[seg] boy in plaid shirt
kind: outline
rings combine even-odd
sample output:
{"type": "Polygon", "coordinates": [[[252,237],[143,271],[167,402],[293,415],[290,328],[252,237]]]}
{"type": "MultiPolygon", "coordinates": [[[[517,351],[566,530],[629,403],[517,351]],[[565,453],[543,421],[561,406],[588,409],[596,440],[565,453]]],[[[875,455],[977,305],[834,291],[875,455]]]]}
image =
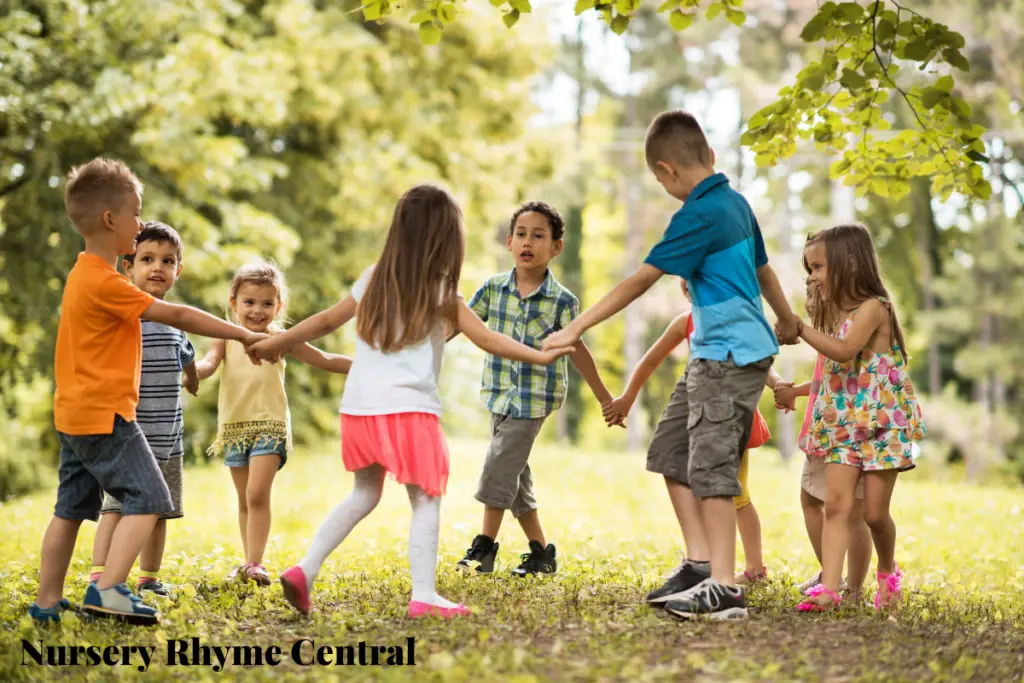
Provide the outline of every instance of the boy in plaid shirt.
{"type": "MultiPolygon", "coordinates": [[[[557,570],[555,545],[547,544],[539,519],[528,460],[534,442],[547,416],[563,404],[568,384],[568,369],[565,357],[545,368],[488,355],[484,365],[481,396],[491,413],[491,440],[475,498],[485,506],[482,533],[474,538],[466,556],[457,564],[460,570],[492,573],[499,545],[495,540],[506,510],[511,510],[527,537],[530,551],[512,574],[522,577],[535,573],[551,574],[557,570]]],[[[474,294],[469,305],[490,328],[537,349],[548,334],[564,328],[579,314],[579,301],[548,271],[549,262],[563,250],[564,221],[555,209],[543,202],[532,202],[522,205],[512,217],[506,246],[513,256],[516,268],[493,276],[474,294]]],[[[592,355],[581,340],[570,357],[602,406],[613,398],[600,379],[592,355]]]]}

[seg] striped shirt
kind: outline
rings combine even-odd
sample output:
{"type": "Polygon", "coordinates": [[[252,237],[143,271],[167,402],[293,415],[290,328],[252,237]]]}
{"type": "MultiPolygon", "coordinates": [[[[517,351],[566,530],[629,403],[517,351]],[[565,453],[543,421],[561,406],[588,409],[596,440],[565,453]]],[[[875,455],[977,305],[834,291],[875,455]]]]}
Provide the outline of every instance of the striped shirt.
{"type": "Polygon", "coordinates": [[[182,331],[159,323],[142,320],[142,366],[139,403],[136,410],[136,418],[156,458],[162,460],[183,456],[183,425],[181,395],[181,374],[184,367],[194,362],[195,350],[182,331]]]}
{"type": "MultiPolygon", "coordinates": [[[[553,332],[565,328],[579,313],[579,300],[557,281],[549,271],[540,287],[525,298],[520,296],[514,270],[493,276],[474,294],[469,305],[491,330],[501,333],[535,349],[540,349],[544,338],[553,332]]],[[[568,384],[568,361],[564,356],[546,367],[505,359],[488,354],[484,365],[480,398],[492,413],[518,418],[538,418],[547,416],[563,404],[568,384]]]]}

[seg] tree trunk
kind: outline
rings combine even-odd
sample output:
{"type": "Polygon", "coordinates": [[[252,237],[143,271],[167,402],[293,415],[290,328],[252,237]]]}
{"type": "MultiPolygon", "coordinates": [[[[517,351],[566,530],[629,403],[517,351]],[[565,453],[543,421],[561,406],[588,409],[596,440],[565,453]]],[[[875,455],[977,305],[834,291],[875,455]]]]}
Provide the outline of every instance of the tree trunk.
{"type": "MultiPolygon", "coordinates": [[[[937,228],[931,205],[931,194],[927,181],[917,182],[917,191],[914,196],[919,198],[920,209],[914,213],[918,215],[926,215],[929,219],[917,222],[917,243],[921,269],[924,312],[929,319],[933,317],[936,307],[936,299],[934,291],[934,281],[936,274],[933,259],[934,250],[936,246],[933,242],[937,228]]],[[[941,365],[938,335],[931,334],[928,348],[928,393],[934,397],[941,393],[941,365]]]]}

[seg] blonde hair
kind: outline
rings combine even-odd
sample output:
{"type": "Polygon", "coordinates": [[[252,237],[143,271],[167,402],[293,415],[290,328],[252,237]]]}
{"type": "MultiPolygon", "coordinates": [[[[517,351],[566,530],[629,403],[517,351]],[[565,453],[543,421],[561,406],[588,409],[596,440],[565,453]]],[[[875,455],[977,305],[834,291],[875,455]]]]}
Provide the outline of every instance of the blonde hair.
{"type": "Polygon", "coordinates": [[[396,206],[384,248],[357,308],[357,333],[362,340],[388,354],[425,339],[440,317],[454,323],[458,305],[458,286],[464,255],[464,241],[461,210],[452,196],[442,187],[422,183],[404,193],[396,206]]]}
{"type": "Polygon", "coordinates": [[[136,192],[141,196],[143,192],[143,185],[136,175],[121,161],[98,157],[85,164],[72,168],[68,175],[65,190],[65,206],[69,218],[80,233],[88,232],[94,223],[106,210],[119,210],[130,193],[136,192]]]}
{"type": "Polygon", "coordinates": [[[277,291],[278,297],[281,305],[279,315],[283,314],[287,307],[288,297],[287,285],[283,274],[276,265],[266,262],[260,262],[244,265],[237,271],[231,283],[229,297],[231,301],[236,301],[241,286],[248,284],[260,286],[265,285],[272,285],[277,291]]]}

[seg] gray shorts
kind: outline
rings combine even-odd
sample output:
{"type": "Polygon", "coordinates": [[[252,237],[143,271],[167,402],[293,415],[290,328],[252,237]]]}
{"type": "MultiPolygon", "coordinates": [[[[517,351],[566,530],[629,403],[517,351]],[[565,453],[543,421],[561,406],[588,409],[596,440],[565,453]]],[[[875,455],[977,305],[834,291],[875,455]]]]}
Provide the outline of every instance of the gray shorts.
{"type": "Polygon", "coordinates": [[[698,498],[739,496],[738,470],[742,456],[750,436],[754,414],[774,358],[770,357],[746,366],[738,367],[731,358],[723,362],[691,358],[684,375],[677,384],[657,426],[648,450],[647,470],[675,479],[689,487],[698,498]]]}
{"type": "MultiPolygon", "coordinates": [[[[173,507],[173,511],[160,515],[161,520],[183,518],[182,496],[183,462],[182,456],[165,459],[156,459],[157,465],[168,488],[173,507]]],[[[101,513],[121,513],[121,504],[111,495],[107,492],[104,497],[101,513]]]]}
{"type": "Polygon", "coordinates": [[[492,413],[491,418],[492,439],[487,453],[475,498],[484,505],[511,511],[515,518],[538,507],[533,492],[532,475],[527,461],[532,450],[533,445],[546,418],[516,418],[492,413]]]}
{"type": "Polygon", "coordinates": [[[57,500],[54,515],[60,518],[71,520],[98,520],[105,490],[122,503],[122,515],[163,514],[171,512],[173,507],[169,491],[144,434],[136,422],[129,422],[115,415],[112,434],[95,435],[69,435],[58,432],[61,445],[57,500]]]}

